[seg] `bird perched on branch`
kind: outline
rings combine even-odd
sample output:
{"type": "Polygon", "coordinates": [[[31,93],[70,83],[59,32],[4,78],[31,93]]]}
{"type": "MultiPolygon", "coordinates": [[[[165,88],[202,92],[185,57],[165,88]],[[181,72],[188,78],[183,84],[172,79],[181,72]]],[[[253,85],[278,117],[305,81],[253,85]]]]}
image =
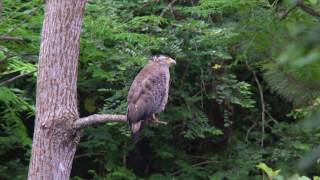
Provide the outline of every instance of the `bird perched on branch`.
{"type": "Polygon", "coordinates": [[[167,56],[163,55],[155,55],[150,58],[149,62],[145,66],[138,74],[135,78],[130,88],[127,99],[128,103],[127,114],[127,119],[129,122],[130,128],[132,132],[133,138],[136,143],[138,139],[140,131],[142,130],[144,126],[147,121],[155,121],[159,122],[155,116],[155,112],[156,113],[163,111],[166,105],[168,100],[169,86],[170,77],[169,68],[171,64],[176,64],[175,60],[167,56]]]}

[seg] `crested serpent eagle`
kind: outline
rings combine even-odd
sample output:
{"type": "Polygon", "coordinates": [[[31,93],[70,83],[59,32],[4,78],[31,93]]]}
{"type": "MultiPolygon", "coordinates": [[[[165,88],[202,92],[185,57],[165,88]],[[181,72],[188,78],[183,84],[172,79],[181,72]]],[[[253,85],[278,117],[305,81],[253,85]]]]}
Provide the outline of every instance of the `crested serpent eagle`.
{"type": "Polygon", "coordinates": [[[153,121],[157,120],[154,114],[164,110],[168,100],[169,86],[170,77],[169,68],[171,64],[175,64],[177,62],[175,60],[167,56],[163,55],[155,55],[150,58],[149,62],[145,66],[138,74],[135,78],[130,88],[127,99],[128,103],[127,114],[127,119],[129,123],[132,133],[134,141],[137,142],[140,132],[144,126],[147,121],[153,121]]]}

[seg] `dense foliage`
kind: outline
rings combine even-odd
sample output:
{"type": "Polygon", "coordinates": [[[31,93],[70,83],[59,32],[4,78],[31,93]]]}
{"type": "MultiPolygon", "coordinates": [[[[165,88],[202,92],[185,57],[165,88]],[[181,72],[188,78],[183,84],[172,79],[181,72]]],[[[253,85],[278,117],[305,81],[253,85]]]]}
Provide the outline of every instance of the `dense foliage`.
{"type": "MultiPolygon", "coordinates": [[[[110,123],[86,129],[74,160],[72,174],[73,179],[173,179],[239,179],[261,179],[264,175],[271,179],[307,179],[320,174],[318,160],[320,147],[317,147],[320,137],[319,131],[320,83],[320,0],[177,0],[160,1],[156,0],[91,0],[87,2],[81,38],[79,73],[78,80],[78,97],[81,117],[96,113],[126,114],[126,96],[130,85],[134,77],[152,54],[167,54],[176,59],[177,64],[172,71],[172,78],[169,101],[165,112],[159,115],[160,119],[168,122],[167,126],[150,125],[143,132],[141,141],[136,145],[132,144],[128,125],[121,123],[110,123]]],[[[19,0],[15,1],[3,0],[0,19],[0,179],[25,179],[31,147],[35,109],[35,97],[36,73],[44,6],[42,1],[19,0]]]]}

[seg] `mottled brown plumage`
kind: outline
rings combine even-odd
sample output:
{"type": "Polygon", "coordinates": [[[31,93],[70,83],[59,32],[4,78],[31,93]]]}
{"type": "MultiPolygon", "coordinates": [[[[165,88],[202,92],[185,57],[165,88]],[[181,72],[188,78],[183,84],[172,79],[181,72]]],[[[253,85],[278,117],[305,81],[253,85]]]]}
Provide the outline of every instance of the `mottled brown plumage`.
{"type": "Polygon", "coordinates": [[[127,99],[128,103],[127,116],[133,136],[135,141],[137,141],[140,132],[144,125],[146,121],[156,119],[154,114],[163,111],[167,103],[168,99],[169,85],[170,77],[169,68],[171,64],[176,62],[168,56],[160,55],[151,57],[148,63],[138,74],[135,78],[130,88],[127,99]]]}

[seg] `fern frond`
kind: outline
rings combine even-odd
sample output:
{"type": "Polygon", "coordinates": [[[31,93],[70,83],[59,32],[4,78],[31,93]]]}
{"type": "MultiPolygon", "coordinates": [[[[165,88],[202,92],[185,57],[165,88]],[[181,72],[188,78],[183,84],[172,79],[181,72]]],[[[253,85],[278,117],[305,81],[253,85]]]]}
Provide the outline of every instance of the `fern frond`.
{"type": "Polygon", "coordinates": [[[302,81],[298,79],[293,75],[289,74],[287,74],[283,72],[277,68],[275,68],[264,73],[264,79],[267,81],[271,88],[273,90],[285,98],[286,100],[291,101],[296,105],[305,105],[312,104],[316,98],[320,96],[320,83],[314,83],[310,84],[310,83],[306,81],[302,81]]]}

